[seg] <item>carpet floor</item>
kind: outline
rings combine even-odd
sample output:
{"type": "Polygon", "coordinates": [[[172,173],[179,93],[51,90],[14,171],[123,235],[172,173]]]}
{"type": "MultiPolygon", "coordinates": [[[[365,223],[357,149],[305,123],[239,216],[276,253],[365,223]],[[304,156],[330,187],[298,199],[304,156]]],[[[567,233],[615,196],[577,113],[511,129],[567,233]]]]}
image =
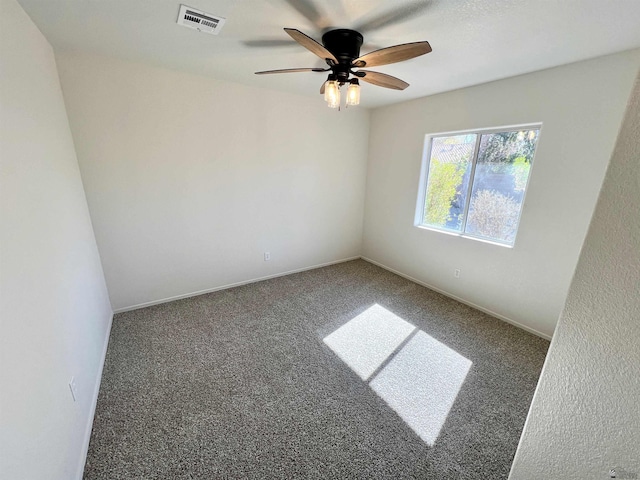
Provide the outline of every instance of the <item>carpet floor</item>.
{"type": "Polygon", "coordinates": [[[113,322],[84,475],[86,479],[359,478],[483,479],[506,479],[541,370],[549,342],[361,260],[357,260],[116,315],[113,322]]]}

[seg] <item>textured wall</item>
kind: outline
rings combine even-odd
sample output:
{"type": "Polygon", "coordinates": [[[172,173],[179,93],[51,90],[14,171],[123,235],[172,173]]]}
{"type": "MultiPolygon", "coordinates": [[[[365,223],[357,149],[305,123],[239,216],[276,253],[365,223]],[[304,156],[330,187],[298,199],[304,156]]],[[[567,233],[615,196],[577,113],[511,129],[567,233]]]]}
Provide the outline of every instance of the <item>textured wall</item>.
{"type": "Polygon", "coordinates": [[[626,474],[635,473],[640,478],[640,312],[640,95],[640,77],[638,77],[618,138],[557,330],[554,336],[509,478],[515,480],[550,478],[583,480],[609,478],[609,469],[618,468],[618,478],[633,478],[626,474]]]}
{"type": "Polygon", "coordinates": [[[52,49],[15,0],[0,0],[0,411],[0,477],[4,480],[66,480],[79,477],[84,461],[111,316],[111,310],[82,184],[52,49]],[[73,375],[77,381],[77,402],[73,401],[68,384],[73,375]]]}
{"type": "Polygon", "coordinates": [[[369,111],[362,109],[330,110],[320,97],[311,99],[102,57],[58,54],[60,75],[91,215],[114,309],[120,309],[359,255],[361,248],[369,111]],[[272,254],[269,263],[262,260],[265,250],[272,254]]]}
{"type": "Polygon", "coordinates": [[[450,92],[376,110],[372,113],[364,226],[363,252],[366,257],[544,335],[551,336],[562,308],[588,226],[640,60],[640,49],[564,66],[450,92]],[[425,134],[520,124],[542,122],[542,129],[514,248],[507,248],[413,226],[425,134]],[[460,279],[454,277],[454,269],[461,269],[460,279]]]}

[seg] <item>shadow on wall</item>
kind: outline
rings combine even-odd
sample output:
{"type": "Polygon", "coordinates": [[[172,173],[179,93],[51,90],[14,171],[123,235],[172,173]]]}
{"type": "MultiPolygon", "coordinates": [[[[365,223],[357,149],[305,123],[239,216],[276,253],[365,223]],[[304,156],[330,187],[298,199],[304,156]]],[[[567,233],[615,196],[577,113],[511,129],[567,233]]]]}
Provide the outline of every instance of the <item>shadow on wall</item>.
{"type": "Polygon", "coordinates": [[[368,383],[371,389],[390,406],[426,444],[433,446],[444,424],[458,394],[472,365],[471,361],[380,305],[375,304],[324,338],[324,343],[364,381],[368,383]]]}

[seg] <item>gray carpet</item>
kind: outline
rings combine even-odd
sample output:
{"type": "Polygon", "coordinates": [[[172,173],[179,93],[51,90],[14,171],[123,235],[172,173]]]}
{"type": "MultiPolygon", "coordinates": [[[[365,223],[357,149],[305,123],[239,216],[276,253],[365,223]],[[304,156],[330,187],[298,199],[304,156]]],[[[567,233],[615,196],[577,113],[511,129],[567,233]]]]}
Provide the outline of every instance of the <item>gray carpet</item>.
{"type": "Polygon", "coordinates": [[[358,260],[116,315],[113,324],[85,469],[85,479],[344,478],[506,479],[548,347],[549,342],[413,283],[362,260],[358,260]]]}

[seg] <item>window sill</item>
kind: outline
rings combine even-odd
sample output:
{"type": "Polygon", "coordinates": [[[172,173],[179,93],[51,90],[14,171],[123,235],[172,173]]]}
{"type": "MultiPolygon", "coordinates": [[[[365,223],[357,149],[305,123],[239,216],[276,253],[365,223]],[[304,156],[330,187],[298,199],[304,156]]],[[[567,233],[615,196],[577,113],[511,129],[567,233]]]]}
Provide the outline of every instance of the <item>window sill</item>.
{"type": "Polygon", "coordinates": [[[513,249],[514,245],[493,241],[491,240],[456,232],[427,226],[420,224],[417,225],[413,225],[417,228],[422,230],[431,231],[452,236],[468,239],[480,242],[498,246],[513,249]]]}

